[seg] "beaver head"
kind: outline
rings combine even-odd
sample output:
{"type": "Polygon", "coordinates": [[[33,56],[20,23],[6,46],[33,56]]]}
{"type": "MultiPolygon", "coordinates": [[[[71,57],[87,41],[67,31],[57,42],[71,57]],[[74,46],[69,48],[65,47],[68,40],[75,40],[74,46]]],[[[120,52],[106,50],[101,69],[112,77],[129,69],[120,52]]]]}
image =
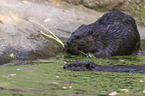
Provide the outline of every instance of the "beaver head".
{"type": "Polygon", "coordinates": [[[105,39],[105,35],[104,37],[100,32],[99,34],[99,29],[98,31],[96,27],[94,27],[98,24],[83,25],[85,24],[81,25],[75,32],[74,31],[66,43],[64,47],[65,51],[67,51],[69,53],[75,54],[79,54],[79,52],[89,53],[88,52],[94,53],[92,52],[96,51],[95,52],[100,50],[98,49],[103,49],[100,47],[104,46],[102,45],[102,41],[105,41],[102,39],[105,39]]]}

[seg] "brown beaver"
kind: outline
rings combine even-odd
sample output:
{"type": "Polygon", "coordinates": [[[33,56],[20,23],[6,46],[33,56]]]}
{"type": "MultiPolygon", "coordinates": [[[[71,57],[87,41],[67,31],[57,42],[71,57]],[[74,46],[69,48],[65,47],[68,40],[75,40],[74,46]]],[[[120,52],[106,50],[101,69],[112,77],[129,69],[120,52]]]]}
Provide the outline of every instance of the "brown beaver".
{"type": "Polygon", "coordinates": [[[142,52],[140,46],[140,37],[134,18],[128,15],[118,11],[109,11],[100,18],[95,22],[89,25],[82,25],[74,32],[72,34],[66,43],[64,49],[69,53],[76,54],[80,54],[78,53],[82,52],[85,54],[89,53],[88,52],[92,53],[95,57],[107,57],[115,55],[132,55],[130,54],[137,55],[142,55],[142,52]]]}
{"type": "Polygon", "coordinates": [[[104,71],[107,72],[105,71],[110,72],[123,72],[138,73],[145,73],[145,66],[138,65],[124,66],[102,66],[94,63],[90,61],[78,61],[80,62],[76,62],[68,64],[64,66],[64,69],[67,69],[77,71],[104,71]]]}
{"type": "MultiPolygon", "coordinates": [[[[93,54],[96,57],[102,57],[104,58],[116,55],[142,55],[143,53],[140,47],[140,37],[134,18],[128,15],[118,11],[109,11],[100,18],[95,22],[91,24],[87,25],[82,25],[74,32],[73,32],[71,36],[66,43],[64,48],[68,53],[77,54],[82,53],[88,55],[89,52],[93,54]]],[[[75,62],[64,66],[65,70],[66,69],[82,71],[106,71],[125,72],[123,71],[134,72],[132,71],[138,72],[145,73],[145,66],[133,65],[135,66],[104,66],[98,65],[90,61],[81,61],[79,62],[75,62]]]]}

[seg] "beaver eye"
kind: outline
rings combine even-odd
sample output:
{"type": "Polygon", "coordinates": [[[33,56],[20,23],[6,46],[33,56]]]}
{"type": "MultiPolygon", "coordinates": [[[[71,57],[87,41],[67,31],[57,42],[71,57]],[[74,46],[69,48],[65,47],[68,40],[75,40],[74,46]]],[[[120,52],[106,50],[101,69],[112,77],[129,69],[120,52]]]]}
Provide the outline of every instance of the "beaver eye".
{"type": "Polygon", "coordinates": [[[74,39],[79,39],[79,36],[77,35],[73,36],[76,38],[74,39]]]}

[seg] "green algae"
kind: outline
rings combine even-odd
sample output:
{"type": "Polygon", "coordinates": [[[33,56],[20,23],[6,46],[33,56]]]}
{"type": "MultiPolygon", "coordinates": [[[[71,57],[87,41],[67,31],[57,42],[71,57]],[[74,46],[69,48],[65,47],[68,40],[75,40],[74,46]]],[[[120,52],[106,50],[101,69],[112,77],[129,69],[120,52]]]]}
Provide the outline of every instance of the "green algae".
{"type": "MultiPolygon", "coordinates": [[[[123,65],[145,65],[145,56],[113,56],[109,58],[105,59],[99,58],[87,58],[82,55],[76,56],[77,55],[65,54],[61,54],[54,57],[47,59],[42,59],[30,61],[17,61],[17,60],[12,63],[5,64],[0,66],[0,96],[59,96],[76,96],[74,95],[81,96],[109,96],[109,93],[116,92],[118,93],[117,96],[143,96],[145,93],[144,94],[145,84],[145,74],[136,73],[114,72],[101,72],[81,71],[72,71],[63,69],[63,66],[66,64],[78,61],[86,61],[86,60],[95,62],[96,63],[102,65],[108,65],[113,66],[118,65],[122,66],[123,65]],[[125,91],[121,91],[121,89],[127,90],[125,91]]],[[[144,46],[142,43],[142,47],[144,48],[144,46]]]]}
{"type": "Polygon", "coordinates": [[[143,56],[116,56],[112,57],[109,59],[87,58],[81,56],[67,55],[61,54],[53,58],[36,60],[31,62],[26,61],[20,64],[17,64],[20,62],[15,63],[11,63],[3,65],[1,65],[0,70],[1,77],[0,78],[0,96],[59,96],[75,96],[73,95],[82,96],[108,96],[108,94],[112,92],[115,92],[120,93],[116,96],[134,96],[138,95],[139,96],[143,96],[144,94],[143,92],[145,88],[145,76],[144,74],[136,73],[127,73],[121,72],[123,73],[115,72],[106,72],[76,71],[72,71],[63,69],[63,66],[68,63],[79,61],[89,60],[101,65],[139,65],[144,65],[145,63],[145,57],[143,56]],[[128,90],[128,92],[120,91],[120,89],[124,89],[128,90]]]}

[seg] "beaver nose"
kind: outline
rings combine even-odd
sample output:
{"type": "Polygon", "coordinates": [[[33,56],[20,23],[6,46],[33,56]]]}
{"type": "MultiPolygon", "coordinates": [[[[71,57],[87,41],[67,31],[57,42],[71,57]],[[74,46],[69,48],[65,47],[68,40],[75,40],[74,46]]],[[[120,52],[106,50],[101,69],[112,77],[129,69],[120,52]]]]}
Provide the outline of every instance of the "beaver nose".
{"type": "Polygon", "coordinates": [[[67,65],[63,65],[65,66],[62,68],[67,69],[67,65]]]}
{"type": "Polygon", "coordinates": [[[65,45],[64,44],[64,49],[68,48],[71,44],[70,41],[67,41],[65,45]]]}
{"type": "Polygon", "coordinates": [[[68,50],[68,44],[66,43],[63,48],[64,50],[68,50]]]}
{"type": "Polygon", "coordinates": [[[64,49],[66,49],[67,44],[65,44],[63,48],[64,49]]]}

